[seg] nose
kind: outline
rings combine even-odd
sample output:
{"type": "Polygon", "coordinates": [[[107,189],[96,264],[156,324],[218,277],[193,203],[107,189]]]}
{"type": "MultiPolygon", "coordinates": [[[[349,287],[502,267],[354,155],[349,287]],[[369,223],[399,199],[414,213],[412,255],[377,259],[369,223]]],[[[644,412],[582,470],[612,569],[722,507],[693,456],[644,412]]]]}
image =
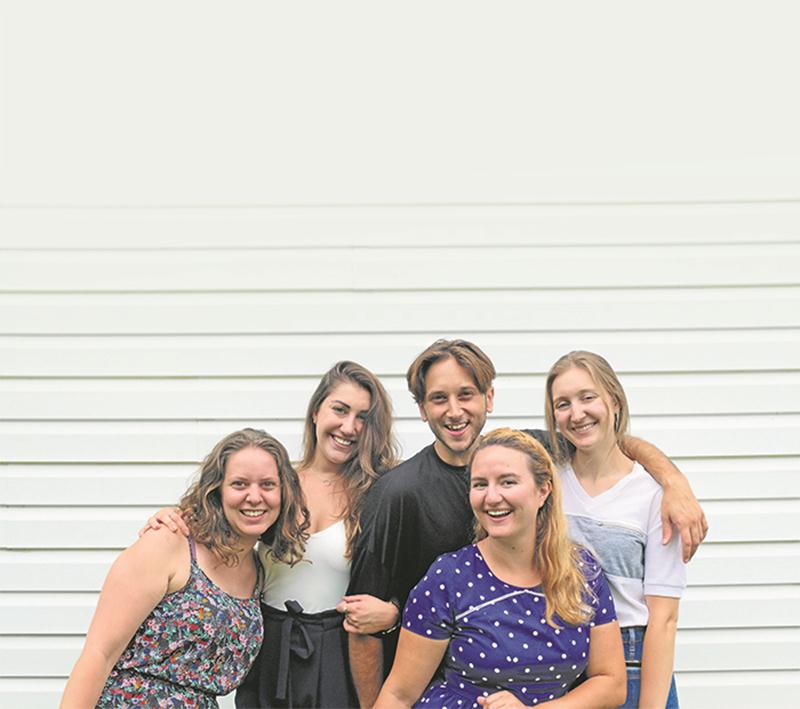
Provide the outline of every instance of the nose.
{"type": "Polygon", "coordinates": [[[457,397],[456,396],[452,396],[448,398],[447,405],[447,415],[452,418],[456,418],[460,416],[461,412],[461,407],[457,397]]]}
{"type": "Polygon", "coordinates": [[[261,498],[261,492],[260,488],[257,484],[253,484],[249,486],[248,485],[246,498],[248,502],[255,503],[259,502],[261,498]]]}
{"type": "Polygon", "coordinates": [[[486,489],[486,502],[489,504],[502,501],[501,500],[500,488],[493,484],[489,484],[486,489]]]}
{"type": "Polygon", "coordinates": [[[348,415],[341,421],[340,429],[344,434],[349,435],[354,435],[356,432],[356,415],[348,415]]]}

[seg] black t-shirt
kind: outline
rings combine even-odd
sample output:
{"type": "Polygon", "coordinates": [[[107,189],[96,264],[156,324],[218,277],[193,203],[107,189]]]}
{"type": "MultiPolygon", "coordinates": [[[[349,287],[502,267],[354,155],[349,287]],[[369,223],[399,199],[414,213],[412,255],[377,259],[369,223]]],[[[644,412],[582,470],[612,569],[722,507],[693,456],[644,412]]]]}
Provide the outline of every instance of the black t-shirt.
{"type": "MultiPolygon", "coordinates": [[[[465,466],[452,466],[442,461],[436,453],[433,445],[429,445],[414,456],[382,476],[372,487],[365,500],[361,518],[362,531],[354,547],[348,593],[366,593],[383,599],[396,598],[402,606],[411,590],[439,555],[458,549],[472,542],[474,534],[474,519],[469,502],[469,482],[465,466]]],[[[525,430],[547,447],[547,433],[537,430],[525,430]]]]}

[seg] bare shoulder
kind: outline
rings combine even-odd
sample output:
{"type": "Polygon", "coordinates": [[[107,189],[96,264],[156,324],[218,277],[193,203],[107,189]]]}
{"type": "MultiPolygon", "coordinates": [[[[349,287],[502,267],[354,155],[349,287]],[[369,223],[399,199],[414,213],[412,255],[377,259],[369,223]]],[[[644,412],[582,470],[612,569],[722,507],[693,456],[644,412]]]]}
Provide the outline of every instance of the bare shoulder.
{"type": "Polygon", "coordinates": [[[120,565],[132,569],[157,569],[168,578],[169,591],[182,587],[188,579],[191,559],[188,540],[182,535],[177,535],[170,531],[165,526],[157,530],[153,530],[135,541],[119,558],[115,565],[120,565]]]}

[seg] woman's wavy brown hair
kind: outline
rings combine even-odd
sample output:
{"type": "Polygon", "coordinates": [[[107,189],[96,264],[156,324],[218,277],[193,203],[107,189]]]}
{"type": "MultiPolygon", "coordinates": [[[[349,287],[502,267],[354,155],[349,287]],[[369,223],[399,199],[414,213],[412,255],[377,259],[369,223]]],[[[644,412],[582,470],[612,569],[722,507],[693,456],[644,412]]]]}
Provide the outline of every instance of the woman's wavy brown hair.
{"type": "Polygon", "coordinates": [[[346,506],[343,515],[346,532],[346,557],[351,558],[353,542],[360,529],[360,517],[365,495],[376,479],[399,462],[399,452],[392,428],[392,407],[390,398],[377,377],[363,366],[351,361],[340,361],[324,374],[309,402],[305,421],[303,441],[303,455],[298,465],[300,469],[311,467],[318,444],[314,420],[323,402],[338,384],[350,382],[366,390],[370,396],[370,403],[355,450],[349,460],[342,466],[341,475],[345,482],[346,506]]]}
{"type": "MultiPolygon", "coordinates": [[[[550,484],[551,492],[538,512],[536,522],[536,537],[534,551],[534,563],[542,578],[542,584],[546,601],[546,621],[553,627],[559,627],[552,617],[556,614],[568,624],[577,625],[588,622],[594,614],[591,604],[593,595],[580,568],[580,548],[571,542],[567,533],[567,522],[562,506],[560,483],[552,461],[544,447],[531,436],[523,432],[506,428],[498,428],[482,437],[470,460],[470,469],[478,452],[491,446],[498,446],[518,451],[526,456],[529,472],[533,475],[536,487],[540,489],[550,484]]],[[[487,537],[487,531],[476,520],[475,529],[476,542],[487,537]]]]}
{"type": "Polygon", "coordinates": [[[284,446],[274,437],[262,430],[246,428],[228,435],[219,442],[203,461],[196,479],[184,494],[179,504],[195,541],[205,545],[227,565],[233,565],[236,560],[236,552],[241,550],[237,545],[237,538],[225,516],[222,505],[220,489],[224,480],[227,463],[232,454],[249,447],[259,448],[273,457],[277,465],[280,480],[281,508],[277,521],[261,536],[261,540],[268,545],[273,559],[293,565],[301,560],[308,534],[309,519],[298,478],[284,446]]]}

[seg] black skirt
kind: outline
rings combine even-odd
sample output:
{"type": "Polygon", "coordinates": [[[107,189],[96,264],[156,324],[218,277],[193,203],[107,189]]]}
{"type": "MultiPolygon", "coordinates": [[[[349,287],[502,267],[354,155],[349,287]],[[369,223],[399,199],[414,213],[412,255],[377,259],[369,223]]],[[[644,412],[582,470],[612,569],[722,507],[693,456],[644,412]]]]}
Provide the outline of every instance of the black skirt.
{"type": "Polygon", "coordinates": [[[332,709],[346,709],[359,706],[349,669],[347,632],[342,628],[342,615],[333,610],[312,614],[302,613],[302,607],[294,601],[287,601],[285,612],[261,603],[264,620],[264,641],[257,657],[243,684],[237,690],[235,699],[236,709],[261,709],[278,708],[305,709],[311,708],[332,709]]]}

